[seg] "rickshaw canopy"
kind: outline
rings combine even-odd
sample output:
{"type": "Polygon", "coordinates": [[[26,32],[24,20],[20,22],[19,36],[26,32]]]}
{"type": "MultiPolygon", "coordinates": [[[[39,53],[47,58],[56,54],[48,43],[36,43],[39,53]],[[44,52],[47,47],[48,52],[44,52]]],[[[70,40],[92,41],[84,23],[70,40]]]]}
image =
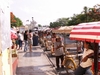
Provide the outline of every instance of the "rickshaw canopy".
{"type": "Polygon", "coordinates": [[[100,42],[100,21],[96,22],[92,22],[86,23],[81,23],[76,26],[75,25],[70,34],[70,39],[77,40],[82,40],[80,41],[84,40],[82,41],[96,42],[96,43],[100,42]]]}
{"type": "Polygon", "coordinates": [[[53,33],[67,33],[65,34],[70,33],[74,26],[63,26],[61,27],[57,28],[59,29],[53,30],[53,33]]]}

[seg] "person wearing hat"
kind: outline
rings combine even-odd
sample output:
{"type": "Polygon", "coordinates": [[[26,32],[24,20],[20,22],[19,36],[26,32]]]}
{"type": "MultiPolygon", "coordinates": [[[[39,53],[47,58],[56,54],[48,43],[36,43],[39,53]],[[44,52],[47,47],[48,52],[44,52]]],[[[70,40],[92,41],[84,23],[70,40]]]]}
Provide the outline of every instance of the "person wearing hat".
{"type": "Polygon", "coordinates": [[[58,37],[57,36],[56,41],[54,44],[54,51],[56,59],[56,63],[57,71],[60,67],[60,61],[61,59],[61,68],[64,68],[63,64],[62,63],[63,63],[64,55],[63,56],[64,52],[63,47],[64,47],[60,37],[58,37]]]}

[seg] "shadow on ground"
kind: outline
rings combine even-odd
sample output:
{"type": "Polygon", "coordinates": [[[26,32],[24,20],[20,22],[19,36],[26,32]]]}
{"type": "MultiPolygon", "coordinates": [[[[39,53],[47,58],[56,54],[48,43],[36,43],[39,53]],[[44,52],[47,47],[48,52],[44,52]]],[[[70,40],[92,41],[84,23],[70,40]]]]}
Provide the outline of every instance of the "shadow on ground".
{"type": "Polygon", "coordinates": [[[24,55],[24,57],[37,57],[41,56],[42,53],[43,55],[43,52],[26,52],[24,55]]]}
{"type": "MultiPolygon", "coordinates": [[[[49,51],[45,51],[44,54],[46,54],[46,55],[51,63],[53,64],[51,65],[56,65],[55,59],[55,55],[51,55],[51,52],[49,51]]],[[[61,69],[57,70],[55,71],[57,71],[57,75],[70,75],[74,75],[73,72],[70,72],[67,74],[65,67],[64,69],[59,68],[61,69]]]]}
{"type": "Polygon", "coordinates": [[[54,70],[52,70],[48,69],[50,70],[46,69],[42,69],[45,67],[51,66],[49,65],[43,65],[41,66],[33,66],[19,67],[17,68],[16,75],[56,75],[56,71],[54,70]]]}

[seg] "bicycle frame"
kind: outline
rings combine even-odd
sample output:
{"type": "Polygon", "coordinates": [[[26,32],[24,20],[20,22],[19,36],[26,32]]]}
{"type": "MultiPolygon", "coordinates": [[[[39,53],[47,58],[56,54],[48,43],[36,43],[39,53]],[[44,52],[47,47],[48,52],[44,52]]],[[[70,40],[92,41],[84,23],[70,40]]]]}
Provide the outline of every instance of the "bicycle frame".
{"type": "Polygon", "coordinates": [[[67,51],[65,49],[65,56],[63,62],[64,67],[65,65],[66,71],[68,74],[68,69],[73,70],[75,70],[77,68],[78,64],[76,64],[75,59],[74,61],[73,55],[72,55],[67,51]],[[71,62],[71,66],[70,64],[71,62]]]}

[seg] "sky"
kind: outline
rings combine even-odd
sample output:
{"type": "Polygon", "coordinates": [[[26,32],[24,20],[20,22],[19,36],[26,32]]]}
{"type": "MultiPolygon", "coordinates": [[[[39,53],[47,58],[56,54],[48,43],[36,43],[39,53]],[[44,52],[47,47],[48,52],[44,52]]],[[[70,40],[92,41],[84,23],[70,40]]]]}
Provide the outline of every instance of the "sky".
{"type": "Polygon", "coordinates": [[[10,11],[14,13],[15,16],[20,18],[25,26],[28,22],[29,24],[31,20],[32,22],[32,16],[37,23],[38,24],[44,25],[48,25],[51,23],[49,22],[54,22],[59,18],[66,18],[71,17],[74,15],[72,14],[77,14],[81,13],[84,7],[84,6],[91,7],[92,7],[97,4],[100,4],[100,0],[11,0],[10,5],[10,9],[11,9],[10,11]],[[29,22],[25,21],[28,20],[29,20],[29,22]]]}

